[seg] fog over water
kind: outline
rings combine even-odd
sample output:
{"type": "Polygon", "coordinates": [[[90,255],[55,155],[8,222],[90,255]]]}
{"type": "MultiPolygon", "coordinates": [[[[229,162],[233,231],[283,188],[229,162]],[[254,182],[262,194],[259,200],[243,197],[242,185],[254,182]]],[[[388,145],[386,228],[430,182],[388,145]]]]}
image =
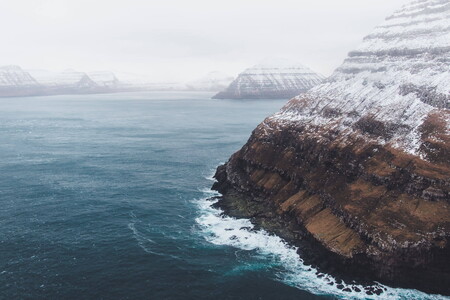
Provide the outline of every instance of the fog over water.
{"type": "Polygon", "coordinates": [[[16,0],[0,2],[0,24],[2,40],[0,51],[0,65],[16,64],[28,69],[43,69],[58,70],[72,68],[84,71],[103,70],[141,74],[155,81],[195,79],[215,69],[235,76],[243,69],[268,57],[283,57],[296,60],[325,75],[329,75],[342,61],[348,52],[360,43],[361,39],[387,16],[407,2],[407,0],[344,0],[340,1],[328,0],[305,1],[283,0],[278,1],[254,0],[207,1],[203,0],[184,1],[180,0],[151,1],[137,0],[122,1],[54,0],[16,0]]]}

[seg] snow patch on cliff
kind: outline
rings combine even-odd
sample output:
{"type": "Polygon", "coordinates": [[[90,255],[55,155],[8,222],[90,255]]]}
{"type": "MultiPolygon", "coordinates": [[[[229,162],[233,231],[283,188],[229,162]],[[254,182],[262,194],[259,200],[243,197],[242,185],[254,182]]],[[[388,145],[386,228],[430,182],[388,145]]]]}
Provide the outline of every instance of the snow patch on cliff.
{"type": "Polygon", "coordinates": [[[261,98],[290,97],[296,94],[304,92],[323,81],[324,77],[308,68],[296,62],[282,59],[273,59],[264,61],[250,68],[239,74],[237,78],[222,92],[215,96],[218,98],[261,98]]]}
{"type": "Polygon", "coordinates": [[[419,128],[426,116],[435,109],[450,109],[450,3],[446,0],[420,0],[405,6],[390,17],[373,31],[355,51],[350,52],[348,57],[340,67],[324,83],[313,88],[307,93],[294,99],[279,113],[275,114],[272,118],[288,122],[300,122],[317,125],[327,124],[331,121],[336,122],[338,129],[350,128],[363,117],[370,117],[393,128],[392,133],[385,141],[410,153],[417,154],[420,145],[419,128]],[[325,113],[330,111],[336,112],[330,116],[325,113]]]}

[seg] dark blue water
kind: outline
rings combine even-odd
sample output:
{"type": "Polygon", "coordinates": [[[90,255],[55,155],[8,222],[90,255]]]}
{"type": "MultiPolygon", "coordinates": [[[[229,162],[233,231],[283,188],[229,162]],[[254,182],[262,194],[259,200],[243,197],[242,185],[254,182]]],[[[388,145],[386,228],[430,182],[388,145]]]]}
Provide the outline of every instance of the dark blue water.
{"type": "Polygon", "coordinates": [[[220,217],[205,200],[212,182],[209,178],[215,167],[243,145],[256,125],[284,104],[283,100],[253,101],[209,100],[210,94],[198,93],[136,93],[130,94],[79,96],[65,96],[0,99],[0,299],[7,299],[242,299],[322,299],[327,297],[312,294],[339,294],[302,266],[294,251],[274,236],[242,230],[244,222],[220,217]]]}

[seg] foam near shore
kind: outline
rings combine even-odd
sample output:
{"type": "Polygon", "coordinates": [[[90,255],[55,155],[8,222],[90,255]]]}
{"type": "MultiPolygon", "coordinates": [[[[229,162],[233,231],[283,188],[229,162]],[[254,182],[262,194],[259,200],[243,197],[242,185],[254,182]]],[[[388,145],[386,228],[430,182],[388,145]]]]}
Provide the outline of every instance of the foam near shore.
{"type": "Polygon", "coordinates": [[[249,219],[237,219],[223,215],[222,210],[212,207],[218,201],[211,198],[221,195],[217,192],[202,188],[205,197],[194,201],[201,214],[195,219],[205,239],[212,244],[224,246],[231,246],[246,251],[256,251],[257,255],[261,255],[268,261],[268,265],[276,265],[283,269],[276,274],[277,279],[286,284],[317,295],[331,295],[343,299],[424,299],[435,300],[449,298],[438,295],[430,295],[416,290],[393,288],[379,284],[368,286],[357,284],[346,283],[327,274],[321,273],[314,268],[305,264],[297,252],[297,248],[290,245],[278,236],[271,234],[264,230],[255,230],[254,226],[249,219]],[[378,295],[373,292],[377,291],[378,295]]]}

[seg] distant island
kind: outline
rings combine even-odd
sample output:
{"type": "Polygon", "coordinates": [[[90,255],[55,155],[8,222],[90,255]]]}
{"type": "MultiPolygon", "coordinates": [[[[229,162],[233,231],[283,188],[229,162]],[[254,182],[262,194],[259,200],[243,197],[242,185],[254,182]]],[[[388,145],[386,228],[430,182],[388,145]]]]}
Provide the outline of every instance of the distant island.
{"type": "Polygon", "coordinates": [[[0,66],[0,97],[9,97],[28,96],[92,94],[143,91],[201,91],[218,93],[212,99],[288,99],[307,91],[324,80],[323,76],[298,63],[287,60],[276,59],[261,63],[245,70],[235,78],[227,74],[217,71],[211,72],[198,79],[186,82],[153,82],[142,76],[126,73],[118,74],[108,71],[85,72],[69,69],[58,72],[38,69],[25,69],[16,65],[0,66]]]}
{"type": "Polygon", "coordinates": [[[284,98],[288,99],[305,92],[323,81],[324,77],[299,63],[283,59],[268,60],[245,70],[225,89],[214,96],[213,99],[280,99],[284,98]]]}
{"type": "Polygon", "coordinates": [[[0,66],[0,97],[41,96],[48,95],[109,93],[143,91],[203,91],[216,92],[226,87],[234,78],[230,76],[219,72],[212,72],[199,79],[185,83],[179,82],[153,82],[145,78],[138,75],[124,73],[117,75],[115,73],[107,71],[87,72],[82,72],[70,69],[59,72],[54,72],[46,70],[26,70],[16,65],[0,66]]]}

